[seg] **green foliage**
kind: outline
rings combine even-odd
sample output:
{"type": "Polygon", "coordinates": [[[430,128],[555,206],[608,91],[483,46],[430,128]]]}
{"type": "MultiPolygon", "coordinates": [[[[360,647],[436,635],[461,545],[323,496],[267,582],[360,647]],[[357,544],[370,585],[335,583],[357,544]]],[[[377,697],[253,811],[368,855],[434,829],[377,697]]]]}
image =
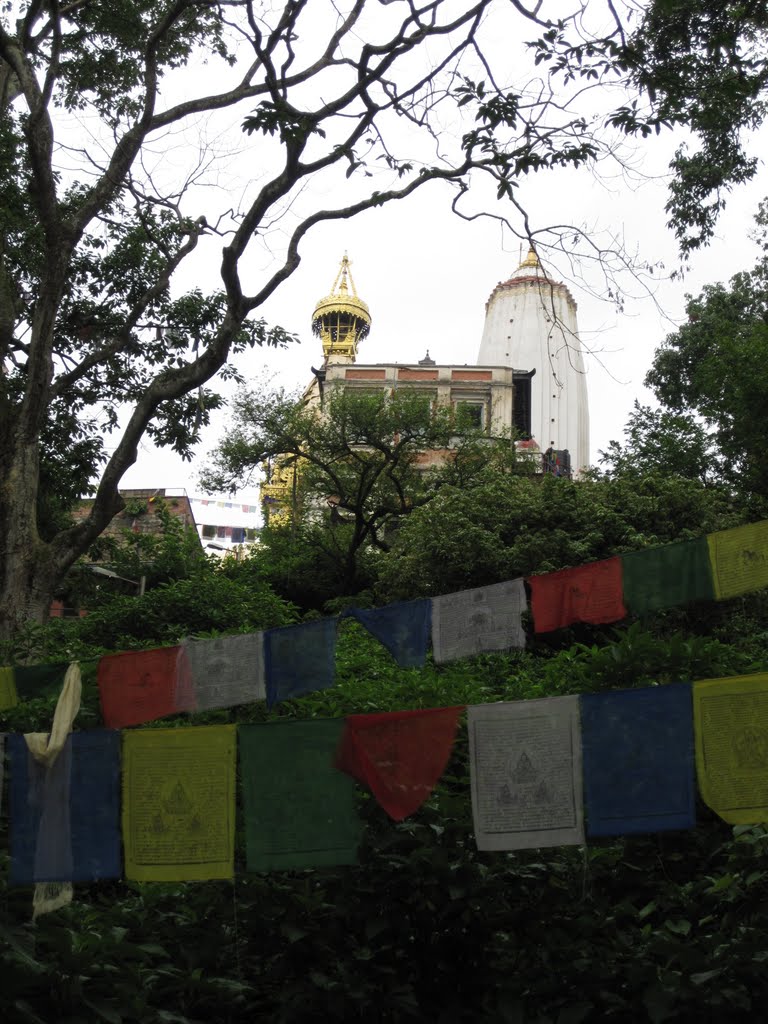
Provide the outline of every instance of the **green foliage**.
{"type": "MultiPolygon", "coordinates": [[[[700,296],[688,300],[687,308],[688,320],[679,330],[668,336],[657,351],[646,381],[663,404],[677,417],[700,416],[709,427],[722,476],[746,496],[755,496],[757,514],[768,496],[768,437],[764,428],[764,410],[768,401],[768,378],[765,371],[768,358],[768,257],[764,255],[753,270],[735,275],[727,287],[721,284],[706,286],[700,296]]],[[[768,212],[764,207],[759,218],[762,246],[768,245],[765,225],[768,212]]]]}
{"type": "Polygon", "coordinates": [[[265,584],[259,587],[242,585],[214,572],[207,572],[168,584],[163,584],[148,592],[141,598],[120,596],[76,622],[72,632],[80,642],[98,648],[113,650],[178,643],[186,635],[214,632],[248,631],[288,624],[292,619],[290,607],[274,595],[265,584]]]}
{"type": "Polygon", "coordinates": [[[446,406],[432,404],[428,396],[403,388],[392,392],[358,393],[348,388],[326,396],[321,409],[282,392],[270,394],[242,391],[235,402],[233,425],[213,454],[212,464],[200,477],[209,491],[233,490],[266,462],[273,481],[282,473],[296,471],[287,509],[289,525],[268,524],[261,536],[266,576],[281,594],[305,607],[339,595],[355,594],[371,586],[376,573],[375,553],[389,551],[396,530],[414,510],[429,504],[447,486],[466,488],[491,475],[515,475],[528,467],[508,438],[493,438],[471,426],[467,415],[446,406]],[[437,456],[430,467],[424,466],[425,452],[437,456]],[[306,587],[303,598],[296,591],[306,587]]]}
{"type": "Polygon", "coordinates": [[[710,241],[730,190],[755,176],[760,162],[748,152],[749,135],[765,121],[768,78],[768,7],[765,2],[735,3],[730,0],[653,0],[641,10],[638,23],[633,20],[634,11],[611,6],[610,30],[602,38],[588,35],[575,39],[566,18],[550,24],[540,38],[528,43],[536,63],[548,67],[551,78],[565,85],[577,82],[585,89],[592,83],[610,83],[619,78],[639,91],[607,115],[607,124],[640,139],[685,125],[693,142],[680,145],[671,164],[667,211],[683,257],[710,241]]]}
{"type": "Polygon", "coordinates": [[[690,413],[682,413],[642,406],[636,401],[624,430],[625,444],[612,440],[606,451],[601,453],[601,464],[609,476],[642,478],[649,475],[697,480],[704,484],[722,481],[722,469],[714,441],[709,432],[690,413]]]}
{"type": "Polygon", "coordinates": [[[472,489],[444,488],[429,505],[414,512],[399,532],[393,549],[380,563],[380,590],[387,599],[434,595],[576,565],[631,550],[697,535],[736,524],[739,515],[727,492],[677,477],[662,476],[598,478],[575,481],[547,476],[543,478],[489,477],[472,489]]]}
{"type": "Polygon", "coordinates": [[[763,122],[766,111],[766,87],[768,83],[768,7],[764,2],[734,3],[729,0],[654,0],[644,13],[640,26],[630,39],[620,60],[650,100],[650,111],[640,111],[636,105],[625,106],[609,119],[628,133],[644,135],[663,126],[684,125],[689,128],[698,146],[692,150],[683,143],[671,164],[672,177],[667,212],[683,253],[688,253],[711,239],[718,215],[724,207],[727,191],[753,177],[758,169],[758,159],[747,152],[748,134],[763,122]]]}
{"type": "Polygon", "coordinates": [[[120,650],[177,644],[184,636],[252,631],[290,624],[297,617],[293,606],[275,594],[266,581],[246,572],[229,573],[215,562],[198,559],[197,569],[184,577],[159,584],[142,596],[114,593],[109,581],[100,599],[92,592],[88,614],[81,618],[53,618],[43,625],[30,623],[7,642],[0,644],[0,664],[91,658],[100,654],[120,650]]]}

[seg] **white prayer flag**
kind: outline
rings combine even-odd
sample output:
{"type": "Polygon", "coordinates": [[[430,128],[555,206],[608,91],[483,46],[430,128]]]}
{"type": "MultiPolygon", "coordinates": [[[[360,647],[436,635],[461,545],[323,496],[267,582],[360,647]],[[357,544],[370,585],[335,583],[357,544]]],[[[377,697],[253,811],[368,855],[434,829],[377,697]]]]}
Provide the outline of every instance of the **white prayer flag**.
{"type": "Polygon", "coordinates": [[[522,578],[497,584],[435,597],[432,602],[432,637],[435,663],[451,661],[485,652],[525,647],[526,639],[520,618],[527,607],[524,584],[522,578]]]}
{"type": "Polygon", "coordinates": [[[574,696],[473,706],[468,708],[471,787],[474,826],[478,850],[512,850],[584,843],[581,741],[578,696],[574,696]]]}
{"type": "Polygon", "coordinates": [[[263,632],[252,633],[204,640],[185,640],[180,647],[177,673],[180,681],[185,681],[188,673],[194,689],[197,709],[201,711],[234,706],[266,699],[264,675],[263,632]]]}

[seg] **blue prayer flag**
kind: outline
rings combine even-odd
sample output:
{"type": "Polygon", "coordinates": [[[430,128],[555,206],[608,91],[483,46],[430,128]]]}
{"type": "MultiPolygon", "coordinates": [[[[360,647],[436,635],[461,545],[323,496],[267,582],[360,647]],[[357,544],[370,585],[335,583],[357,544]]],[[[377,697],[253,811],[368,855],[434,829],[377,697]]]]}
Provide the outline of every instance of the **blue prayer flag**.
{"type": "Polygon", "coordinates": [[[581,695],[584,788],[588,836],[602,836],[691,828],[695,826],[694,756],[691,688],[687,682],[656,687],[581,695]]]}
{"type": "Polygon", "coordinates": [[[335,649],[337,620],[332,618],[269,630],[264,633],[264,658],[267,699],[268,706],[314,691],[333,686],[335,674],[335,649]]]}
{"type": "Polygon", "coordinates": [[[368,610],[353,608],[344,613],[356,619],[390,652],[399,666],[405,668],[422,667],[425,662],[428,640],[431,630],[431,602],[428,598],[390,604],[380,608],[368,610]]]}
{"type": "Polygon", "coordinates": [[[119,783],[120,733],[113,730],[91,730],[71,734],[50,768],[34,759],[22,735],[9,735],[8,740],[10,767],[10,883],[17,886],[52,881],[89,882],[98,879],[118,878],[121,874],[121,855],[119,821],[119,783]]]}

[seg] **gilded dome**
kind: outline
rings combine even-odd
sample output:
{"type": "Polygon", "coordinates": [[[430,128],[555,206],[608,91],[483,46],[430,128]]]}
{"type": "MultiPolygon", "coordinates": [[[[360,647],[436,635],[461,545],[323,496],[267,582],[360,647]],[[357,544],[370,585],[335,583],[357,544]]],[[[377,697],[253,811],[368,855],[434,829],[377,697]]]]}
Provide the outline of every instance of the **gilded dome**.
{"type": "Polygon", "coordinates": [[[320,300],[315,307],[312,320],[312,332],[321,339],[326,360],[333,357],[354,361],[357,353],[357,344],[369,334],[371,323],[371,317],[367,304],[358,297],[350,269],[350,262],[345,252],[331,290],[330,294],[320,300]]]}

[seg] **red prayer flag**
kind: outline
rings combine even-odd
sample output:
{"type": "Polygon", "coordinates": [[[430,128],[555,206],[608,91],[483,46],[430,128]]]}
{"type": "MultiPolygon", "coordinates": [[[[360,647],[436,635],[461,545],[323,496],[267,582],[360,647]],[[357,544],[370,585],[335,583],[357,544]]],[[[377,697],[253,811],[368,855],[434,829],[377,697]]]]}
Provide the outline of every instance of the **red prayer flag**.
{"type": "Polygon", "coordinates": [[[180,650],[178,646],[108,655],[100,659],[97,675],[103,719],[106,726],[116,728],[140,724],[172,714],[194,709],[194,697],[189,685],[184,686],[184,677],[177,679],[177,661],[180,650]]]}
{"type": "Polygon", "coordinates": [[[368,787],[389,816],[398,822],[414,812],[426,801],[445,769],[451,754],[462,706],[453,707],[348,716],[337,753],[336,766],[368,787]]]}
{"type": "Polygon", "coordinates": [[[598,624],[617,621],[625,617],[627,613],[623,601],[622,565],[619,556],[578,567],[561,570],[550,574],[530,577],[526,581],[531,587],[531,608],[536,632],[546,632],[558,629],[575,622],[598,624]]]}

